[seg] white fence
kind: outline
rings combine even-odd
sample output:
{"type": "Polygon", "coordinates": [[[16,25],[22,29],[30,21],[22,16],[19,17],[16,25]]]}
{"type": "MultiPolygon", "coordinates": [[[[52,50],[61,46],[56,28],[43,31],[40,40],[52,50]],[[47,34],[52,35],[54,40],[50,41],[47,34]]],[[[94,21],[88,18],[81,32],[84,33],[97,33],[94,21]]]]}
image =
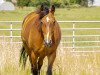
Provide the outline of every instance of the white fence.
{"type": "MultiPolygon", "coordinates": [[[[62,31],[67,32],[68,30],[72,31],[72,35],[69,35],[65,34],[67,35],[62,35],[62,39],[63,38],[67,40],[67,38],[72,38],[72,40],[70,41],[61,41],[61,45],[66,44],[73,44],[70,46],[62,46],[62,48],[71,48],[72,50],[72,52],[100,52],[100,50],[96,50],[94,50],[98,48],[99,49],[100,49],[100,48],[99,44],[95,46],[91,45],[93,46],[83,46],[85,45],[81,46],[77,46],[74,44],[79,43],[100,43],[100,40],[93,40],[87,41],[89,40],[85,41],[77,41],[75,40],[77,36],[78,37],[84,37],[82,38],[87,37],[99,37],[100,39],[100,34],[93,34],[89,35],[91,34],[87,35],[89,34],[83,35],[79,34],[79,35],[76,34],[76,30],[87,30],[85,31],[90,30],[96,30],[100,31],[100,26],[96,28],[92,27],[93,28],[85,28],[87,27],[83,28],[85,27],[81,28],[80,27],[78,28],[76,27],[78,23],[88,23],[86,24],[92,23],[90,24],[95,23],[96,23],[100,25],[100,21],[57,21],[60,23],[71,23],[72,24],[72,28],[61,28],[62,31]],[[86,49],[91,48],[95,49],[93,50],[76,50],[81,48],[83,49],[88,48],[86,49]]],[[[10,25],[10,28],[6,28],[0,29],[0,31],[10,31],[10,36],[7,36],[1,35],[0,38],[10,38],[10,43],[21,43],[21,41],[13,42],[12,38],[20,38],[20,36],[13,36],[13,31],[18,31],[22,30],[19,28],[15,29],[17,28],[13,29],[13,23],[20,23],[21,25],[22,21],[0,21],[0,25],[3,25],[2,23],[6,23],[4,25],[6,25],[6,24],[10,25]]],[[[67,24],[66,25],[67,27],[67,24]]]]}

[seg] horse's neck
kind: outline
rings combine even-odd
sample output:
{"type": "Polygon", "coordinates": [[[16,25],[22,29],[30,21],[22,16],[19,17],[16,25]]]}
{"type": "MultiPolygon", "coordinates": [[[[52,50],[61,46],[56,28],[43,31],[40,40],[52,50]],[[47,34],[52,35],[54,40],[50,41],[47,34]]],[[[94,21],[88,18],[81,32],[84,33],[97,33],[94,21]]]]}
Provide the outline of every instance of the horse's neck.
{"type": "Polygon", "coordinates": [[[30,45],[33,45],[31,46],[37,49],[40,48],[43,42],[43,38],[42,38],[41,34],[35,26],[36,25],[32,26],[31,30],[30,28],[29,40],[28,38],[30,45]]]}
{"type": "Polygon", "coordinates": [[[61,32],[58,22],[57,24],[57,20],[55,23],[54,29],[54,33],[53,37],[54,35],[54,41],[57,43],[55,44],[59,44],[61,39],[61,32]]]}
{"type": "Polygon", "coordinates": [[[41,23],[39,18],[37,18],[33,24],[34,28],[36,28],[38,32],[41,32],[41,23]]]}

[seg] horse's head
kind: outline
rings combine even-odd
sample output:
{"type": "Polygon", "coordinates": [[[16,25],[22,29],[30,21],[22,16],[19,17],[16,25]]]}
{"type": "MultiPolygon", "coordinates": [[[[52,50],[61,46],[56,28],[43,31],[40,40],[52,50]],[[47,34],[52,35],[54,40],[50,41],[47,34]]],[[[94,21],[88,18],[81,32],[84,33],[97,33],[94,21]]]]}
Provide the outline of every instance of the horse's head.
{"type": "Polygon", "coordinates": [[[44,44],[46,47],[50,47],[51,46],[53,42],[52,38],[54,33],[54,29],[55,21],[56,21],[54,15],[55,9],[54,5],[52,5],[49,10],[49,13],[45,16],[43,17],[41,23],[42,21],[42,30],[44,38],[44,44]]]}

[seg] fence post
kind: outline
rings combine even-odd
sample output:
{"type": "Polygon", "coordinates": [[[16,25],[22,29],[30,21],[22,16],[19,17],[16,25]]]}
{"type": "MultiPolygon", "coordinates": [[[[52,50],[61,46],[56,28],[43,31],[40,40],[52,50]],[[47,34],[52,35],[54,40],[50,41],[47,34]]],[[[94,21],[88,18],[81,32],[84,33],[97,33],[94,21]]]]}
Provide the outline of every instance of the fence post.
{"type": "Polygon", "coordinates": [[[13,37],[12,32],[12,22],[10,22],[10,44],[12,49],[12,35],[13,37]]]}
{"type": "Polygon", "coordinates": [[[73,35],[72,39],[73,38],[72,40],[73,44],[73,48],[72,46],[73,50],[74,53],[75,49],[75,23],[73,21],[73,35]]]}

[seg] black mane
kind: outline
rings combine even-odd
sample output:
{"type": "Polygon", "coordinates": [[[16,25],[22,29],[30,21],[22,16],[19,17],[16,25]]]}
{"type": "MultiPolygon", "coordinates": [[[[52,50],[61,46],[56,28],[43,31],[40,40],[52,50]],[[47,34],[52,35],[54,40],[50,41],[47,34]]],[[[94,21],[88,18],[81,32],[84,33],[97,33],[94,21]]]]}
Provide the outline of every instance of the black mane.
{"type": "Polygon", "coordinates": [[[37,14],[40,14],[40,19],[41,19],[46,15],[49,13],[49,8],[47,6],[41,5],[42,6],[35,11],[37,14]]]}

